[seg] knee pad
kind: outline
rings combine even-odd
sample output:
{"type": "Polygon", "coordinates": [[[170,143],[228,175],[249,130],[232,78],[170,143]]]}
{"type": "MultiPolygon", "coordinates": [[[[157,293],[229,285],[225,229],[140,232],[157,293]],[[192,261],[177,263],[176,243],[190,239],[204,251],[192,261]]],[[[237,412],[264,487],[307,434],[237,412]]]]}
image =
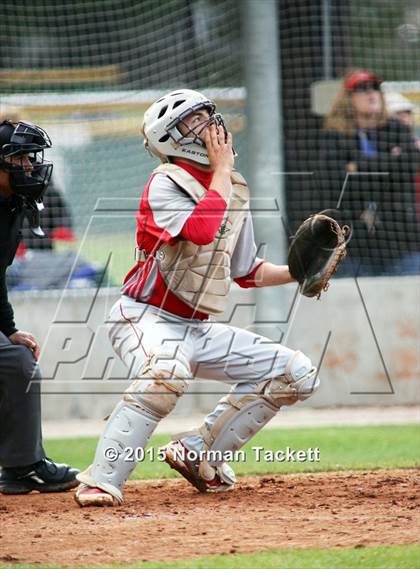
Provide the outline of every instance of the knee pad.
{"type": "Polygon", "coordinates": [[[79,480],[91,486],[96,486],[110,493],[121,503],[122,499],[122,487],[136,464],[135,459],[127,460],[126,452],[127,448],[145,448],[149,439],[160,419],[167,415],[175,406],[178,398],[184,393],[187,387],[187,380],[190,376],[190,369],[188,361],[180,354],[174,357],[173,352],[160,348],[151,353],[140,374],[139,379],[135,380],[124,394],[123,401],[119,403],[110,417],[97,447],[94,462],[88,470],[78,475],[79,480]]]}
{"type": "Polygon", "coordinates": [[[291,405],[301,400],[308,399],[319,386],[319,379],[317,376],[317,368],[312,365],[310,359],[301,352],[297,350],[291,357],[288,362],[284,374],[272,379],[266,386],[264,390],[264,396],[272,403],[279,408],[284,405],[291,405]]]}
{"type": "Polygon", "coordinates": [[[173,354],[173,350],[161,348],[152,351],[140,374],[140,378],[134,381],[124,394],[124,402],[139,408],[144,412],[158,419],[162,418],[172,411],[176,404],[179,397],[184,394],[188,386],[187,380],[192,377],[188,360],[180,353],[173,354]]]}

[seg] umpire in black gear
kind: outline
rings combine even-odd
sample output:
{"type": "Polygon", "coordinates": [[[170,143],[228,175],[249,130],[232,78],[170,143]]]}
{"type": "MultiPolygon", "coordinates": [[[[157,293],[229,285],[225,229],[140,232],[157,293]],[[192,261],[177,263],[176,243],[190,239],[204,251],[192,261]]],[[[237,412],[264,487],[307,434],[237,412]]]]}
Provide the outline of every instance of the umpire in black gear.
{"type": "Polygon", "coordinates": [[[27,217],[34,234],[40,236],[44,235],[39,226],[39,212],[42,207],[42,197],[51,176],[52,164],[44,160],[44,149],[51,147],[50,138],[39,126],[24,122],[1,121],[0,126],[0,493],[11,494],[22,494],[37,490],[42,492],[65,491],[77,485],[75,477],[79,471],[64,464],[57,464],[46,457],[42,443],[40,395],[40,371],[38,366],[39,346],[32,334],[17,329],[14,322],[13,310],[8,300],[6,284],[6,269],[12,263],[21,237],[20,232],[24,217],[27,217]]]}

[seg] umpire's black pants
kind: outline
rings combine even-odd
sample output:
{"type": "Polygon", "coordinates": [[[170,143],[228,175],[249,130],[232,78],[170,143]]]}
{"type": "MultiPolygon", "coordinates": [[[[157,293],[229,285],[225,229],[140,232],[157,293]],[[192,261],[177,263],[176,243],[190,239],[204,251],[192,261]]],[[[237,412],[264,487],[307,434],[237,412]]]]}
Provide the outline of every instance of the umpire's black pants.
{"type": "Polygon", "coordinates": [[[45,455],[42,444],[40,390],[40,373],[32,353],[27,347],[13,344],[4,334],[0,333],[0,466],[6,467],[23,466],[29,465],[43,459],[45,455]]]}

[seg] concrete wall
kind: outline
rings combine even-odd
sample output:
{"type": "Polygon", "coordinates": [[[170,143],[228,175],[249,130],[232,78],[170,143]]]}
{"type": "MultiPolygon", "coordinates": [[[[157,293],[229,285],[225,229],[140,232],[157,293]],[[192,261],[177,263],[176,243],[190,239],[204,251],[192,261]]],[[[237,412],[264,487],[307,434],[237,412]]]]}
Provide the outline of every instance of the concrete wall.
{"type": "MultiPolygon", "coordinates": [[[[282,295],[284,322],[254,322],[254,291],[235,288],[230,308],[222,320],[231,324],[258,331],[275,341],[281,341],[290,347],[304,351],[320,369],[321,387],[313,397],[301,405],[318,407],[344,405],[393,405],[410,404],[419,401],[419,281],[414,277],[372,278],[334,280],[328,292],[318,301],[296,295],[296,285],[288,285],[282,295]]],[[[112,303],[118,298],[118,290],[105,290],[98,291],[67,291],[64,296],[59,292],[10,295],[19,328],[32,331],[43,343],[41,362],[44,378],[43,414],[45,419],[76,418],[99,418],[108,414],[128,384],[127,370],[114,356],[107,337],[106,316],[112,303]]],[[[197,380],[174,412],[179,415],[208,411],[225,389],[220,383],[197,380]]]]}

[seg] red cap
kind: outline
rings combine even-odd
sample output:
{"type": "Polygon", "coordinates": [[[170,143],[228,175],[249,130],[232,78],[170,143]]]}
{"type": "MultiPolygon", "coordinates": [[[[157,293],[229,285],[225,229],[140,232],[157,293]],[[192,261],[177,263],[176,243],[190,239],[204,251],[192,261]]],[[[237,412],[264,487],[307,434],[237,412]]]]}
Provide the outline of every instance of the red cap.
{"type": "Polygon", "coordinates": [[[373,73],[366,71],[358,71],[351,73],[345,78],[344,83],[344,88],[349,91],[351,91],[355,89],[364,83],[371,83],[376,85],[380,85],[383,80],[378,76],[373,73]]]}

